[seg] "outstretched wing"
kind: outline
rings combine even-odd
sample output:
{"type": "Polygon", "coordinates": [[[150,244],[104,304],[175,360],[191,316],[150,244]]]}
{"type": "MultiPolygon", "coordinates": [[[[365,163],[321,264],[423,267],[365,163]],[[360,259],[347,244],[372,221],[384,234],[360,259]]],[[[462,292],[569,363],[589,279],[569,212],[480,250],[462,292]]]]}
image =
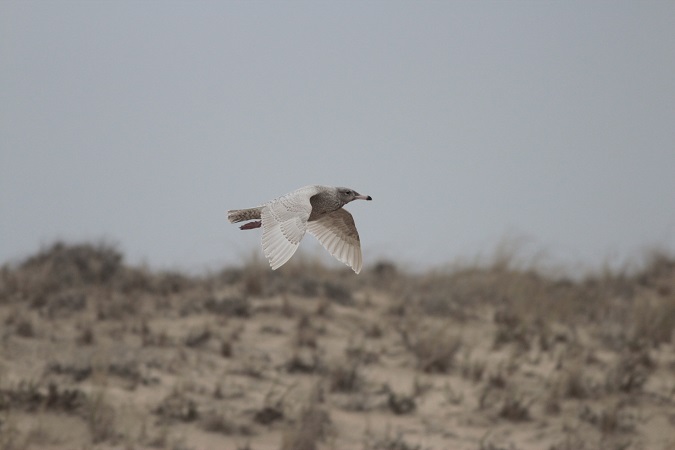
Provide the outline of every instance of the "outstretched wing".
{"type": "Polygon", "coordinates": [[[307,222],[307,231],[314,235],[328,252],[338,260],[348,265],[358,274],[362,267],[362,255],[360,245],[360,240],[352,215],[346,210],[342,208],[325,215],[315,221],[307,222]]]}
{"type": "Polygon", "coordinates": [[[309,189],[300,189],[270,202],[262,208],[261,215],[263,232],[262,239],[262,245],[264,254],[269,261],[271,267],[274,271],[288,261],[296,251],[307,229],[307,221],[312,209],[309,198],[315,193],[309,189]]]}

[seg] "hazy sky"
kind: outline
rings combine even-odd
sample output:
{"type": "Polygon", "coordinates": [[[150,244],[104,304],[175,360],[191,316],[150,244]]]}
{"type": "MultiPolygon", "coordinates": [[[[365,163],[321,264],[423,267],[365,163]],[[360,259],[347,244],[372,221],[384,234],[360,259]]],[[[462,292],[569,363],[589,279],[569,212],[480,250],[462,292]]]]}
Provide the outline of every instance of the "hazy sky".
{"type": "MultiPolygon", "coordinates": [[[[0,262],[16,261],[58,238],[75,241],[103,238],[118,243],[130,262],[146,262],[156,267],[199,269],[234,262],[259,250],[260,230],[243,232],[226,221],[226,209],[250,207],[307,184],[343,185],[371,195],[375,201],[349,204],[360,231],[366,265],[384,256],[414,267],[425,267],[492,252],[501,238],[518,236],[557,261],[592,264],[633,255],[650,246],[675,247],[675,1],[449,1],[445,2],[121,1],[1,1],[0,6],[0,262]]],[[[318,251],[310,236],[300,247],[310,253],[318,251]]]]}

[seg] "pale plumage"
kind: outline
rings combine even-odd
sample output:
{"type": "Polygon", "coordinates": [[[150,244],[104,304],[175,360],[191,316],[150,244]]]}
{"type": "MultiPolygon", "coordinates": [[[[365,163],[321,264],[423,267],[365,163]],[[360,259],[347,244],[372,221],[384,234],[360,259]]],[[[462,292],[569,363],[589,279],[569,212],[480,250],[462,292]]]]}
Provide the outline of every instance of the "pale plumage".
{"type": "Polygon", "coordinates": [[[273,270],[281,266],[289,260],[295,252],[306,231],[315,236],[327,251],[338,260],[350,266],[358,274],[362,267],[362,257],[359,237],[352,215],[342,207],[355,199],[371,200],[371,196],[361,195],[351,189],[314,185],[304,187],[255,208],[228,211],[228,220],[233,223],[243,221],[261,219],[244,225],[240,229],[250,229],[262,227],[263,231],[262,240],[263,251],[273,270]]]}

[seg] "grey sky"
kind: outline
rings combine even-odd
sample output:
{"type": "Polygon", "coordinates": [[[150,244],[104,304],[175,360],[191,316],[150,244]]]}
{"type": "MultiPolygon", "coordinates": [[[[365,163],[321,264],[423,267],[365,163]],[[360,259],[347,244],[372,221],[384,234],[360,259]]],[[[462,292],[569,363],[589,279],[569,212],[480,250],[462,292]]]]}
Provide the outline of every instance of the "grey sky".
{"type": "MultiPolygon", "coordinates": [[[[373,196],[374,202],[350,204],[361,235],[366,265],[381,257],[393,258],[411,267],[425,267],[490,252],[505,235],[524,236],[555,260],[590,264],[636,254],[647,246],[675,247],[675,2],[582,2],[384,2],[68,2],[0,2],[0,262],[17,259],[58,238],[73,240],[105,238],[118,243],[131,262],[146,261],[157,267],[198,268],[233,262],[259,248],[259,232],[242,232],[226,221],[226,209],[252,206],[307,184],[344,185],[373,196]]],[[[300,246],[310,252],[317,250],[309,241],[300,246]]]]}

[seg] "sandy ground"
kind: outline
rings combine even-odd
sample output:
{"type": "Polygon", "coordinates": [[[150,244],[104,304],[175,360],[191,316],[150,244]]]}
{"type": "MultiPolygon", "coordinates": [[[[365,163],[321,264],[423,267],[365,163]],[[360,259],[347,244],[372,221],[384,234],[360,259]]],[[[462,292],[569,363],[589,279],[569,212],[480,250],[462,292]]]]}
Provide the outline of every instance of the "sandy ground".
{"type": "Polygon", "coordinates": [[[171,449],[357,449],[370,450],[459,449],[495,450],[520,449],[675,449],[675,261],[659,256],[640,273],[591,275],[580,281],[541,276],[531,269],[519,271],[500,261],[489,267],[463,267],[420,275],[401,273],[392,263],[380,263],[358,277],[347,270],[325,268],[312,261],[299,261],[273,273],[259,261],[199,277],[127,267],[114,249],[88,244],[73,246],[58,244],[15,266],[3,267],[0,279],[0,449],[164,448],[171,449]]]}

